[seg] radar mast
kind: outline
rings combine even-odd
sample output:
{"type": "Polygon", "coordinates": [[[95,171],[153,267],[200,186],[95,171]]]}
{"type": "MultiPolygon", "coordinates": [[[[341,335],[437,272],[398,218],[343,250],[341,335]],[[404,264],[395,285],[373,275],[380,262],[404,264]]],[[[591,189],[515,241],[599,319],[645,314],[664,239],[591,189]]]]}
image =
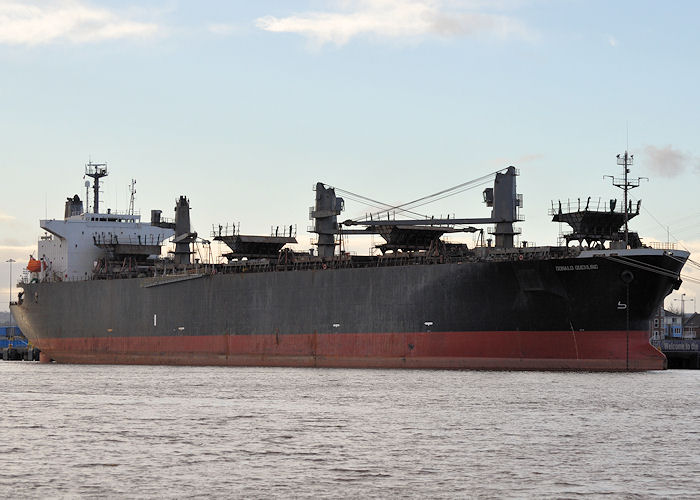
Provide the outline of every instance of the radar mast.
{"type": "Polygon", "coordinates": [[[624,216],[624,239],[626,249],[629,245],[629,229],[628,227],[630,208],[628,200],[628,191],[639,186],[642,179],[649,180],[645,177],[629,178],[630,169],[629,167],[633,164],[634,155],[629,154],[627,150],[625,150],[624,154],[619,154],[616,156],[618,165],[623,166],[623,178],[616,178],[612,176],[604,176],[604,178],[609,177],[612,181],[613,185],[623,190],[624,216]]]}
{"type": "Polygon", "coordinates": [[[94,163],[90,161],[89,163],[85,165],[85,175],[94,178],[93,187],[94,209],[94,213],[99,213],[99,179],[108,175],[106,163],[94,163]]]}

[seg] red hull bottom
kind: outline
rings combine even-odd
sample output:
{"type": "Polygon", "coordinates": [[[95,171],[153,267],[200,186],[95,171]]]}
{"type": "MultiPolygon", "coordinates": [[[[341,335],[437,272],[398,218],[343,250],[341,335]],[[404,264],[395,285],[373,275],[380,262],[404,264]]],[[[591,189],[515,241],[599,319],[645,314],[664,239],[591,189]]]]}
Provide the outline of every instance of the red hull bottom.
{"type": "Polygon", "coordinates": [[[666,357],[650,344],[647,331],[541,332],[515,332],[439,332],[362,334],[232,335],[146,337],[109,337],[33,339],[36,346],[57,362],[70,363],[115,364],[258,366],[377,368],[442,369],[633,371],[666,369],[666,357]]]}

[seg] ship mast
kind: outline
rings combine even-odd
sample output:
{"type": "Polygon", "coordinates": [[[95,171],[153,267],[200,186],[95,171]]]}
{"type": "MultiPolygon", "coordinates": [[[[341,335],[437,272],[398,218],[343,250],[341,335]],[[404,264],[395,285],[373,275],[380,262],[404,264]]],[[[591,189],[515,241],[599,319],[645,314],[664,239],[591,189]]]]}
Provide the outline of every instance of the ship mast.
{"type": "Polygon", "coordinates": [[[94,180],[93,184],[94,198],[94,213],[99,213],[99,179],[108,175],[107,170],[107,163],[92,163],[91,161],[84,167],[86,168],[85,175],[93,178],[94,180]]]}
{"type": "Polygon", "coordinates": [[[625,248],[629,247],[629,230],[628,226],[630,207],[628,201],[628,191],[639,186],[641,179],[647,179],[643,177],[633,178],[635,179],[629,178],[630,169],[629,167],[633,164],[634,155],[629,154],[627,150],[625,150],[624,154],[617,154],[617,164],[623,167],[623,178],[616,178],[612,176],[604,176],[612,179],[612,184],[617,187],[622,189],[624,194],[624,230],[625,248]]]}
{"type": "Polygon", "coordinates": [[[135,187],[136,181],[135,179],[132,179],[129,187],[130,193],[130,199],[128,212],[129,216],[134,214],[134,204],[136,191],[135,187]]]}

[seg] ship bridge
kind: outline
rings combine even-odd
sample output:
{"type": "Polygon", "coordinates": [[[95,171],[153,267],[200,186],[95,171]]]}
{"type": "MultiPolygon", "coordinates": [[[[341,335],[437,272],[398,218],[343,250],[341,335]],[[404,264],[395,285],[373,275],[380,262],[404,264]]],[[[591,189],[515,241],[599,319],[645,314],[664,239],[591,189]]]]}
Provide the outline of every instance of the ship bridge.
{"type": "Polygon", "coordinates": [[[175,233],[172,229],[155,227],[147,223],[140,222],[140,216],[131,214],[108,213],[90,213],[71,216],[62,220],[53,219],[40,221],[40,227],[51,234],[43,237],[39,241],[37,258],[45,260],[47,267],[47,278],[58,280],[73,280],[88,279],[92,274],[96,261],[106,253],[116,256],[133,255],[146,257],[160,254],[160,246],[175,233]]]}
{"type": "Polygon", "coordinates": [[[140,215],[133,211],[133,201],[135,192],[132,180],[131,204],[129,213],[118,213],[108,209],[104,212],[100,210],[99,193],[100,180],[108,175],[106,164],[89,162],[86,166],[85,175],[93,179],[93,211],[88,211],[89,180],[86,184],[86,201],[85,205],[77,194],[66,199],[63,219],[48,219],[40,221],[40,227],[48,233],[39,239],[37,259],[43,261],[41,280],[82,280],[91,278],[97,262],[104,257],[119,258],[130,257],[143,261],[151,255],[159,255],[161,245],[174,234],[173,228],[159,227],[146,223],[142,223],[140,215]]]}

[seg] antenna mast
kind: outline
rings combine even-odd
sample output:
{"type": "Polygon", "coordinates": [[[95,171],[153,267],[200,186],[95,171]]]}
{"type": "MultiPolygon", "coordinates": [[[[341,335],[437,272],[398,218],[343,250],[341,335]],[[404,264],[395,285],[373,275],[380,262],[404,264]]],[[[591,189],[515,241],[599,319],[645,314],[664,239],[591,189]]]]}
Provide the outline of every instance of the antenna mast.
{"type": "Polygon", "coordinates": [[[136,180],[132,179],[129,187],[130,195],[130,200],[128,212],[129,216],[134,214],[134,203],[136,191],[135,188],[136,180]]]}
{"type": "Polygon", "coordinates": [[[89,163],[85,165],[86,170],[84,174],[94,179],[93,186],[94,196],[93,194],[94,202],[94,213],[99,213],[99,179],[108,175],[107,170],[107,163],[92,163],[90,160],[89,163]]]}
{"type": "Polygon", "coordinates": [[[605,176],[607,177],[611,177],[613,185],[623,190],[624,196],[624,220],[625,248],[627,248],[629,244],[629,233],[628,224],[630,207],[628,201],[628,194],[629,190],[638,187],[642,178],[637,178],[635,179],[629,178],[630,168],[633,162],[634,155],[628,154],[628,150],[625,150],[624,154],[617,154],[617,164],[623,166],[623,178],[615,178],[611,176],[605,176]]]}

